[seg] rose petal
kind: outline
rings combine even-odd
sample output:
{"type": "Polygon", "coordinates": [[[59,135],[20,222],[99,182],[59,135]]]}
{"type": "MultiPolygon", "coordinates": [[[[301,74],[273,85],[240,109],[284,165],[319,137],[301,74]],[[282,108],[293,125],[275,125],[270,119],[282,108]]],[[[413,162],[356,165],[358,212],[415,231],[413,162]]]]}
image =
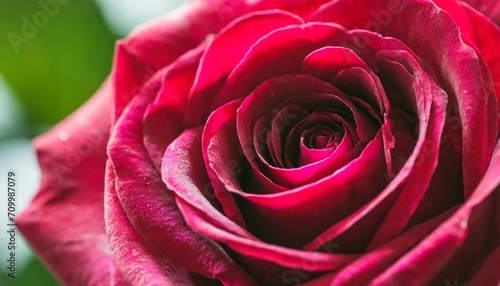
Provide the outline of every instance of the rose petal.
{"type": "Polygon", "coordinates": [[[281,9],[285,11],[289,11],[303,18],[313,12],[324,3],[331,0],[278,0],[268,1],[262,0],[244,1],[222,0],[199,0],[204,5],[212,7],[214,10],[218,11],[221,17],[226,17],[234,13],[233,10],[241,10],[248,13],[247,6],[251,6],[255,10],[281,9]]]}
{"type": "MultiPolygon", "coordinates": [[[[457,127],[462,130],[461,142],[451,138],[463,152],[464,185],[466,197],[470,196],[472,191],[481,179],[487,166],[498,130],[496,112],[491,110],[497,106],[493,104],[495,96],[493,92],[484,89],[485,81],[491,85],[491,80],[483,78],[480,61],[473,49],[462,41],[458,28],[447,12],[440,10],[433,2],[424,0],[410,1],[382,2],[364,0],[355,2],[357,7],[362,5],[365,9],[356,9],[352,6],[354,2],[349,0],[341,0],[328,3],[311,16],[308,21],[332,22],[340,24],[349,29],[366,29],[399,39],[407,45],[433,68],[439,81],[450,97],[450,108],[456,107],[461,124],[456,126],[449,122],[446,132],[452,132],[457,127]],[[417,24],[408,24],[408,19],[417,24]],[[344,17],[347,13],[351,17],[344,17]]],[[[370,43],[370,38],[365,38],[365,46],[370,43]]]]}
{"type": "Polygon", "coordinates": [[[195,128],[186,130],[175,140],[171,143],[166,151],[162,165],[162,177],[168,188],[174,192],[177,196],[188,202],[210,220],[212,224],[231,232],[246,238],[254,238],[254,237],[223,215],[210,204],[208,200],[204,198],[203,193],[199,190],[205,190],[207,185],[211,184],[208,178],[203,160],[201,140],[203,128],[201,126],[195,128]],[[171,168],[174,164],[177,168],[171,168]]]}
{"type": "Polygon", "coordinates": [[[187,127],[192,127],[201,124],[205,121],[209,114],[213,99],[227,77],[235,66],[244,56],[250,47],[261,37],[276,29],[290,25],[303,23],[302,19],[295,15],[284,11],[274,10],[251,13],[235,20],[223,29],[213,40],[209,45],[203,56],[196,76],[196,80],[190,92],[186,108],[189,115],[185,119],[183,124],[187,127]]]}
{"type": "Polygon", "coordinates": [[[163,155],[167,147],[183,130],[181,122],[185,114],[185,107],[187,96],[194,79],[195,75],[204,46],[197,48],[178,58],[171,66],[172,71],[166,74],[160,91],[153,102],[150,103],[145,113],[143,121],[143,125],[144,132],[143,136],[144,144],[149,154],[157,169],[160,170],[163,155]]]}
{"type": "Polygon", "coordinates": [[[142,118],[147,107],[159,91],[164,73],[169,71],[168,67],[155,76],[143,89],[119,119],[110,140],[108,153],[114,168],[116,184],[116,191],[120,204],[136,231],[161,254],[168,258],[176,264],[185,268],[190,271],[201,274],[210,278],[233,284],[237,281],[251,281],[247,274],[237,266],[217,244],[196,234],[187,226],[176,204],[173,194],[169,193],[161,180],[160,175],[150,160],[142,141],[142,118]]]}
{"type": "MultiPolygon", "coordinates": [[[[255,141],[260,138],[259,134],[254,137],[253,130],[253,126],[259,126],[256,121],[260,117],[277,106],[287,98],[296,95],[302,95],[319,92],[330,93],[335,92],[335,88],[326,83],[304,75],[299,75],[295,76],[286,76],[266,81],[247,97],[242,105],[237,112],[237,133],[241,147],[254,172],[259,183],[263,184],[265,180],[269,180],[269,178],[263,176],[260,172],[257,163],[254,148],[260,149],[260,144],[254,147],[255,141]]],[[[299,118],[299,113],[285,113],[286,117],[283,122],[285,129],[293,123],[296,118],[299,118]]],[[[299,176],[295,176],[294,180],[304,180],[304,173],[299,176]]],[[[269,190],[265,189],[261,191],[272,193],[272,189],[269,190]]]]}
{"type": "Polygon", "coordinates": [[[113,177],[113,169],[110,161],[108,161],[107,174],[107,182],[105,199],[106,207],[106,226],[109,237],[115,263],[117,269],[123,273],[122,279],[126,281],[126,284],[135,285],[194,285],[190,280],[186,270],[177,266],[157,252],[155,249],[142,238],[131,225],[126,215],[121,207],[115,191],[115,181],[113,177]]]}
{"type": "Polygon", "coordinates": [[[349,136],[348,136],[343,132],[338,131],[333,134],[328,132],[334,132],[318,128],[314,130],[307,130],[303,136],[304,139],[300,141],[300,152],[299,165],[304,165],[311,164],[329,157],[335,152],[343,154],[346,152],[338,149],[346,146],[347,149],[352,148],[352,143],[349,136]],[[303,142],[307,140],[311,141],[307,145],[303,142]]]}
{"type": "MultiPolygon", "coordinates": [[[[500,44],[500,28],[492,23],[486,20],[483,15],[480,14],[463,3],[462,5],[468,16],[470,21],[475,28],[475,31],[481,31],[469,37],[480,51],[480,56],[484,58],[489,68],[489,72],[491,75],[497,97],[497,103],[500,103],[500,50],[497,48],[500,44]]],[[[497,22],[500,23],[500,5],[497,5],[498,11],[498,18],[497,22]]]]}
{"type": "MultiPolygon", "coordinates": [[[[492,6],[493,3],[479,3],[484,1],[465,1],[474,6],[478,11],[462,1],[450,0],[433,0],[437,5],[448,12],[455,22],[460,27],[460,31],[464,39],[465,43],[477,49],[478,57],[483,58],[491,69],[485,74],[491,74],[494,83],[497,83],[500,75],[499,67],[500,61],[500,52],[495,48],[500,42],[500,30],[498,26],[493,23],[485,16],[488,12],[485,7],[492,6]],[[479,9],[482,13],[478,12],[479,9]]],[[[497,84],[495,87],[497,98],[499,97],[500,86],[497,84]]],[[[500,13],[500,5],[494,4],[496,7],[500,13]]],[[[486,75],[488,78],[490,75],[486,75]]]]}
{"type": "MultiPolygon", "coordinates": [[[[414,225],[418,223],[434,217],[443,211],[464,202],[464,198],[463,193],[456,190],[463,190],[463,185],[461,165],[461,156],[453,147],[452,141],[443,136],[441,143],[439,152],[438,165],[433,175],[433,177],[426,191],[417,208],[411,217],[408,226],[414,225]]],[[[404,160],[404,155],[400,160],[404,160]]]]}
{"type": "MultiPolygon", "coordinates": [[[[292,75],[279,77],[267,81],[252,92],[244,101],[238,111],[237,120],[238,136],[244,152],[251,166],[256,179],[262,186],[269,178],[277,185],[293,188],[321,178],[326,175],[325,172],[332,173],[334,167],[324,167],[324,163],[330,163],[342,167],[332,158],[327,162],[322,162],[301,168],[287,169],[277,168],[263,162],[263,166],[257,164],[254,148],[261,149],[260,143],[256,146],[256,140],[260,138],[259,133],[266,128],[260,129],[258,118],[276,107],[296,105],[313,110],[318,106],[339,106],[349,110],[354,114],[354,118],[358,123],[357,134],[361,135],[364,141],[372,140],[377,129],[375,123],[377,119],[369,120],[363,112],[345,96],[334,96],[329,94],[338,92],[335,88],[324,82],[305,75],[292,75]],[[256,135],[254,131],[259,127],[256,135]],[[260,171],[264,171],[265,177],[260,171]]],[[[298,113],[286,112],[283,122],[279,128],[283,132],[292,132],[288,130],[292,127],[296,120],[300,120],[300,109],[294,110],[298,113]]],[[[263,189],[259,193],[273,193],[275,188],[263,189]]]]}
{"type": "MultiPolygon", "coordinates": [[[[416,284],[424,284],[430,280],[438,271],[448,263],[453,254],[461,247],[464,247],[464,243],[470,230],[469,224],[476,213],[485,212],[485,208],[492,207],[490,203],[494,196],[500,181],[498,174],[500,171],[500,141],[498,141],[494,151],[492,159],[483,179],[463,206],[457,211],[444,223],[423,240],[419,244],[419,245],[402,257],[394,264],[375,279],[371,285],[387,285],[391,280],[391,283],[403,283],[410,280],[416,284]]],[[[487,232],[488,228],[480,227],[477,229],[482,232],[487,232]]],[[[475,249],[476,245],[472,239],[472,244],[468,246],[475,249]]]]}
{"type": "Polygon", "coordinates": [[[407,96],[415,97],[419,116],[419,138],[414,149],[419,151],[418,158],[413,167],[413,171],[406,182],[400,195],[391,208],[374,237],[368,249],[375,247],[396,236],[405,228],[411,216],[418,206],[426,191],[438,163],[440,142],[446,117],[446,110],[447,98],[439,87],[420,68],[417,62],[408,54],[402,51],[398,52],[392,51],[379,51],[380,68],[382,73],[392,74],[402,86],[407,96]]]}
{"type": "Polygon", "coordinates": [[[204,220],[203,217],[194,214],[191,205],[179,202],[179,204],[190,226],[207,236],[218,241],[225,243],[242,255],[246,255],[259,260],[271,261],[285,267],[316,271],[333,270],[345,265],[355,259],[359,255],[352,255],[332,254],[317,252],[309,252],[296,250],[276,245],[264,243],[257,240],[252,240],[238,236],[220,229],[204,220]]]}
{"type": "Polygon", "coordinates": [[[500,282],[500,273],[498,270],[498,266],[500,262],[500,247],[497,247],[488,257],[486,260],[481,266],[479,271],[470,282],[469,285],[474,286],[489,285],[493,285],[496,283],[500,282]]]}
{"type": "Polygon", "coordinates": [[[472,6],[473,7],[478,11],[486,15],[493,21],[498,25],[500,25],[500,3],[497,2],[499,1],[493,0],[461,0],[461,2],[465,2],[472,6]]]}
{"type": "Polygon", "coordinates": [[[349,256],[341,256],[307,253],[267,244],[247,233],[215,210],[201,194],[203,187],[208,181],[203,173],[203,165],[199,162],[203,159],[201,146],[202,128],[194,128],[186,131],[170,145],[165,155],[163,177],[169,187],[178,196],[177,201],[189,225],[206,236],[232,245],[239,252],[243,251],[254,258],[274,262],[287,267],[294,267],[317,260],[314,264],[307,264],[316,269],[335,267],[343,261],[350,261],[349,256]],[[175,163],[178,168],[167,168],[171,163],[175,163]]]}
{"type": "MultiPolygon", "coordinates": [[[[431,231],[437,227],[454,212],[456,208],[447,211],[432,219],[413,227],[401,235],[376,249],[363,255],[355,261],[337,272],[331,274],[321,278],[326,280],[330,285],[364,285],[393,263],[407,251],[413,247],[431,231]]],[[[311,285],[314,285],[315,281],[311,281],[311,285]]],[[[309,285],[307,282],[305,285],[309,285]]]]}
{"type": "MultiPolygon", "coordinates": [[[[426,154],[422,152],[422,148],[425,142],[439,145],[440,135],[440,126],[444,119],[444,113],[443,106],[446,102],[441,93],[435,86],[428,86],[423,82],[405,88],[407,96],[414,98],[419,111],[422,115],[419,124],[420,131],[419,138],[410,157],[406,161],[403,167],[382,193],[374,199],[353,214],[337,224],[333,226],[307,245],[304,249],[314,249],[322,245],[321,243],[337,238],[343,233],[347,231],[352,232],[368,231],[376,225],[380,225],[379,221],[381,213],[392,207],[392,213],[398,209],[403,213],[409,211],[414,211],[409,206],[407,209],[406,203],[414,203],[419,201],[399,199],[398,203],[394,205],[394,201],[395,196],[400,196],[401,191],[400,187],[405,186],[408,188],[403,192],[404,196],[409,195],[416,195],[411,189],[415,187],[425,189],[421,184],[421,177],[412,175],[415,170],[419,172],[427,172],[426,176],[430,175],[436,164],[436,159],[429,160],[429,156],[435,156],[437,159],[437,153],[426,154]],[[429,101],[433,100],[433,111],[431,112],[429,101]],[[428,124],[430,129],[437,128],[432,132],[427,133],[428,124]],[[412,181],[413,186],[408,184],[408,180],[412,181]]],[[[386,220],[379,230],[377,237],[373,240],[378,240],[381,244],[384,240],[380,238],[381,232],[388,231],[402,230],[403,225],[406,225],[407,215],[386,215],[386,220]]],[[[386,71],[391,75],[409,73],[408,67],[404,67],[400,65],[401,70],[390,68],[386,71]]],[[[392,53],[407,55],[401,51],[397,52],[384,51],[382,54],[388,56],[392,53]]],[[[383,235],[386,240],[394,236],[385,237],[388,233],[383,235]]],[[[380,67],[383,71],[387,68],[381,65],[380,67]]],[[[411,83],[411,81],[400,81],[403,82],[411,83]]],[[[435,146],[433,150],[439,149],[435,146]]]]}
{"type": "Polygon", "coordinates": [[[475,28],[470,21],[469,17],[462,7],[461,1],[453,0],[433,0],[434,3],[440,8],[448,12],[453,19],[456,25],[460,27],[460,32],[467,37],[476,33],[475,28]]]}
{"type": "Polygon", "coordinates": [[[111,279],[110,272],[113,262],[103,218],[104,214],[103,189],[106,155],[105,149],[109,132],[111,116],[110,104],[111,96],[111,82],[106,81],[91,99],[76,112],[45,134],[35,139],[34,143],[42,170],[42,180],[40,190],[31,203],[16,219],[19,229],[28,240],[30,244],[54,273],[63,283],[72,285],[109,284],[111,279]]]}
{"type": "Polygon", "coordinates": [[[319,23],[310,23],[302,25],[291,25],[281,29],[277,29],[258,40],[247,53],[240,63],[236,66],[228,77],[224,85],[221,89],[215,101],[215,108],[235,99],[247,96],[254,89],[265,80],[282,75],[298,73],[301,71],[303,59],[310,53],[315,50],[324,46],[339,44],[343,41],[346,36],[346,32],[339,26],[333,24],[319,23]],[[270,57],[274,61],[268,61],[270,57]]]}
{"type": "Polygon", "coordinates": [[[351,50],[343,47],[324,47],[313,52],[307,56],[304,60],[302,69],[305,74],[309,74],[319,79],[333,83],[333,85],[351,96],[359,96],[358,92],[350,93],[342,89],[342,85],[352,89],[353,88],[359,87],[368,89],[368,92],[361,93],[361,95],[367,95],[364,101],[371,103],[374,108],[378,107],[378,110],[387,105],[387,101],[382,99],[383,93],[380,92],[383,88],[378,78],[363,60],[351,50]],[[335,78],[343,71],[350,69],[354,67],[358,67],[363,69],[371,80],[365,80],[364,83],[359,83],[355,85],[349,84],[343,84],[345,79],[350,77],[343,77],[342,80],[335,80],[334,83],[330,81],[335,78]]]}
{"type": "Polygon", "coordinates": [[[252,10],[258,9],[260,5],[242,2],[237,5],[226,5],[220,0],[208,5],[202,1],[192,1],[166,14],[160,19],[140,26],[133,31],[129,37],[118,42],[113,73],[114,86],[116,91],[115,100],[115,121],[134,96],[140,92],[142,86],[161,68],[171,63],[184,53],[196,47],[209,35],[217,32],[231,21],[240,16],[246,14],[252,10]],[[220,10],[222,4],[224,11],[220,10]]]}
{"type": "MultiPolygon", "coordinates": [[[[302,121],[290,132],[285,146],[288,157],[298,154],[298,159],[294,161],[296,166],[305,173],[311,172],[309,168],[301,168],[310,164],[322,165],[316,170],[328,169],[330,173],[335,171],[353,159],[360,152],[351,152],[353,136],[355,139],[355,143],[358,143],[357,135],[352,133],[354,128],[341,120],[340,115],[328,113],[315,113],[302,121]],[[324,133],[333,132],[344,140],[336,143],[341,150],[334,148],[327,148],[330,143],[333,135],[321,134],[317,135],[320,132],[324,133]],[[335,124],[340,125],[339,130],[331,131],[326,129],[335,124]],[[320,136],[324,138],[318,147],[316,145],[320,136]],[[336,164],[327,164],[326,161],[336,162],[336,164]],[[314,140],[317,142],[303,142],[306,140],[314,140]],[[352,156],[348,156],[349,152],[352,156]],[[313,139],[317,134],[316,139],[313,139]]],[[[291,169],[281,170],[285,172],[291,169]]],[[[361,146],[357,146],[359,151],[361,146]]],[[[287,174],[282,177],[286,178],[287,174]]]]}
{"type": "MultiPolygon", "coordinates": [[[[327,227],[358,208],[376,195],[383,187],[385,180],[383,176],[383,162],[381,148],[381,137],[379,133],[374,141],[370,143],[359,157],[332,175],[326,177],[317,182],[284,192],[273,194],[262,195],[245,193],[239,185],[228,190],[239,195],[247,201],[243,215],[246,219],[249,229],[270,241],[284,245],[299,247],[327,227]],[[357,170],[369,170],[358,174],[357,170]],[[355,190],[359,190],[359,196],[356,196],[355,190]],[[293,220],[294,224],[286,223],[293,220]],[[363,166],[367,163],[371,166],[363,166]],[[353,188],[345,188],[346,185],[353,188]]],[[[228,177],[228,174],[220,173],[221,177],[228,177]]]]}
{"type": "Polygon", "coordinates": [[[220,179],[212,168],[216,166],[224,168],[226,172],[236,175],[244,169],[237,163],[241,160],[233,160],[232,157],[238,157],[239,150],[228,148],[227,143],[228,139],[237,140],[232,132],[235,128],[229,124],[232,120],[232,114],[235,114],[236,110],[240,105],[243,100],[237,100],[225,105],[212,113],[208,119],[202,137],[202,149],[205,166],[213,188],[214,188],[214,193],[220,203],[226,215],[234,222],[246,229],[246,225],[239,209],[232,195],[224,187],[225,182],[220,179]],[[233,155],[227,155],[228,152],[233,155]]]}

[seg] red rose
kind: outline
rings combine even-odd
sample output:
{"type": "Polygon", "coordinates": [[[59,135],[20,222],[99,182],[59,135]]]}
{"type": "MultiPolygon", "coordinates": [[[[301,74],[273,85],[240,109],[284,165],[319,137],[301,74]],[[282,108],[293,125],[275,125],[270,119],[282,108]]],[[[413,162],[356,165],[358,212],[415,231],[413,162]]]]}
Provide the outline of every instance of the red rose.
{"type": "Polygon", "coordinates": [[[455,1],[397,0],[275,1],[199,1],[188,2],[182,9],[137,30],[118,44],[113,74],[86,105],[35,141],[43,173],[41,190],[18,220],[19,228],[62,282],[69,285],[301,285],[451,285],[455,284],[494,285],[499,282],[500,243],[500,144],[498,140],[498,103],[500,75],[500,30],[492,21],[467,4],[455,1]]]}

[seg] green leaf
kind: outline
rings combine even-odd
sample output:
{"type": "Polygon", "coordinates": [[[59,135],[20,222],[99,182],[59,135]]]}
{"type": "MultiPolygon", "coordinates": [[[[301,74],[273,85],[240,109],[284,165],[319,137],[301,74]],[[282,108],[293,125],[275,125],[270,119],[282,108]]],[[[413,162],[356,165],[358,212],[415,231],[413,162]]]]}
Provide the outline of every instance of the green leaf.
{"type": "Polygon", "coordinates": [[[95,3],[89,0],[0,0],[0,72],[13,89],[26,109],[29,121],[39,124],[53,124],[59,121],[73,111],[92,95],[110,72],[114,47],[115,37],[108,29],[95,3]]]}

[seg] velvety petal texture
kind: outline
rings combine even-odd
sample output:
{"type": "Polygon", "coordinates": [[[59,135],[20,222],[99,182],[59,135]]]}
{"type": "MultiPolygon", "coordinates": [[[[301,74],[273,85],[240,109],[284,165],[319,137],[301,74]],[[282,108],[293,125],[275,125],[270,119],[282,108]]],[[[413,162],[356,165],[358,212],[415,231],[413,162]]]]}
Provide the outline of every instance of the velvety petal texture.
{"type": "Polygon", "coordinates": [[[90,285],[109,284],[112,280],[111,269],[113,265],[113,257],[105,228],[103,195],[106,153],[106,148],[111,126],[111,87],[108,80],[85,105],[47,133],[35,139],[34,143],[43,172],[40,190],[27,209],[17,217],[17,225],[36,252],[62,282],[68,285],[90,285]]]}
{"type": "Polygon", "coordinates": [[[498,25],[500,25],[500,3],[497,2],[499,1],[491,0],[464,0],[461,2],[464,2],[470,5],[483,14],[488,17],[498,25]]]}
{"type": "Polygon", "coordinates": [[[137,28],[129,37],[118,42],[112,75],[97,94],[76,113],[35,141],[43,173],[41,191],[17,221],[22,232],[62,282],[69,285],[443,285],[497,285],[500,281],[498,271],[500,236],[500,152],[499,129],[500,33],[496,1],[418,0],[295,0],[291,1],[273,0],[192,0],[176,11],[137,28]]]}

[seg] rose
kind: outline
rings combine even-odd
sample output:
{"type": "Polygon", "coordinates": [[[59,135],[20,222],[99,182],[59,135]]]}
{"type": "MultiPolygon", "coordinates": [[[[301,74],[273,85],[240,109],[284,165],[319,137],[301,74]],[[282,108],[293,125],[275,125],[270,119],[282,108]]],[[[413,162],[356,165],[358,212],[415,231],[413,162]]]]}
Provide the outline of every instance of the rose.
{"type": "Polygon", "coordinates": [[[294,1],[193,1],[179,11],[143,27],[118,44],[113,74],[87,104],[35,142],[43,172],[41,190],[18,220],[19,228],[64,284],[203,285],[217,281],[225,285],[358,285],[457,284],[492,285],[500,280],[495,269],[499,259],[499,179],[498,111],[499,53],[496,48],[500,38],[499,28],[469,5],[452,1],[294,1]]]}
{"type": "Polygon", "coordinates": [[[143,27],[118,45],[113,75],[84,107],[35,142],[43,171],[42,186],[30,207],[18,219],[19,227],[46,262],[65,284],[206,284],[209,277],[228,285],[330,284],[454,284],[470,281],[479,286],[498,282],[494,267],[498,261],[498,188],[497,105],[495,98],[499,73],[496,44],[500,38],[498,28],[469,6],[451,1],[435,1],[444,11],[427,1],[334,1],[323,6],[309,1],[205,2],[190,2],[180,13],[143,27]]]}

